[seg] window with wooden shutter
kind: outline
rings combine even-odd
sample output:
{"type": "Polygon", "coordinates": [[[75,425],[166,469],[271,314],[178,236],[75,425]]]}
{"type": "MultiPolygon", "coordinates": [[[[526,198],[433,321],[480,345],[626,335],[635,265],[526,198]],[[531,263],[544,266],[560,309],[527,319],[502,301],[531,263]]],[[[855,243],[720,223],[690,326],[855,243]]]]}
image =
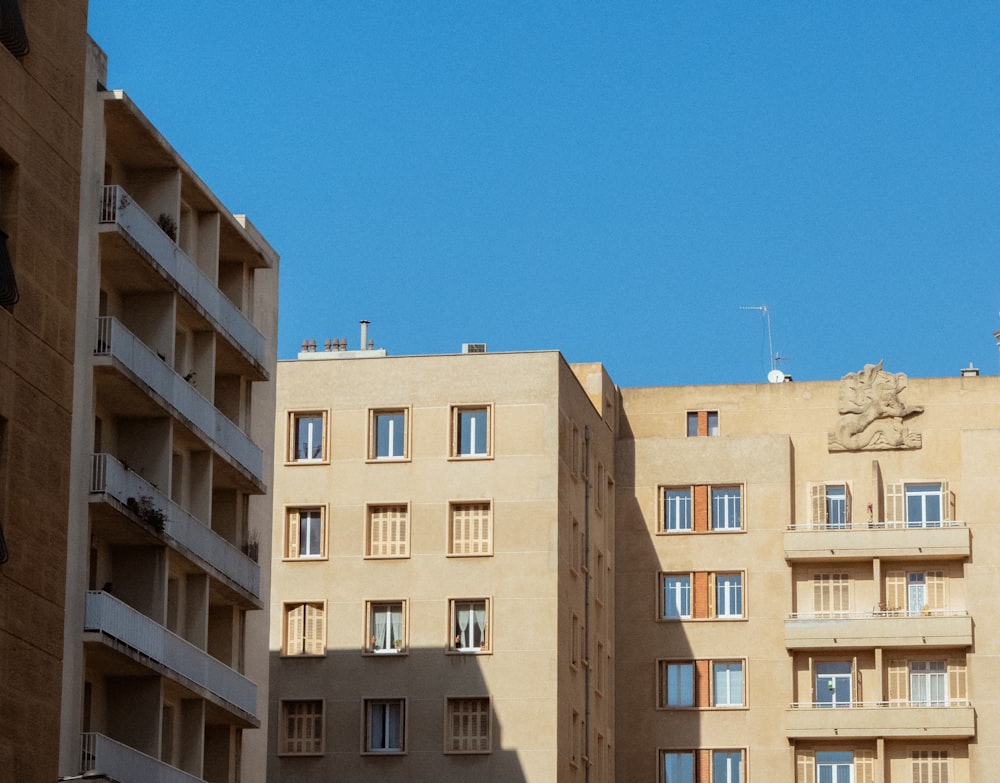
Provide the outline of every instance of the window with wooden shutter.
{"type": "Polygon", "coordinates": [[[319,700],[291,701],[282,702],[282,723],[279,753],[285,755],[317,755],[323,753],[323,702],[319,700]]]}
{"type": "Polygon", "coordinates": [[[874,783],[875,779],[875,765],[874,752],[871,750],[858,750],[854,752],[854,783],[874,783]]]}
{"type": "Polygon", "coordinates": [[[486,501],[471,503],[452,503],[451,508],[449,554],[463,556],[492,555],[492,522],[491,503],[486,501]]]}
{"type": "Polygon", "coordinates": [[[826,484],[812,484],[809,489],[810,507],[809,524],[815,526],[825,526],[827,522],[826,489],[826,484]]]}
{"type": "Polygon", "coordinates": [[[950,659],[947,661],[948,683],[948,700],[964,702],[968,699],[967,672],[967,667],[964,659],[950,659]]]}
{"type": "Polygon", "coordinates": [[[892,523],[901,523],[905,522],[905,508],[904,485],[901,483],[892,483],[886,485],[885,494],[885,522],[892,523]]]}
{"type": "Polygon", "coordinates": [[[901,703],[908,701],[908,664],[906,660],[897,659],[888,661],[887,670],[887,693],[889,702],[901,703]]]}
{"type": "Polygon", "coordinates": [[[310,508],[291,508],[286,511],[285,559],[316,559],[326,557],[326,526],[325,509],[320,506],[310,508]]]}
{"type": "Polygon", "coordinates": [[[488,698],[454,698],[447,701],[447,720],[446,753],[490,753],[490,704],[488,698]]]}
{"type": "Polygon", "coordinates": [[[797,750],[796,755],[796,783],[815,783],[815,752],[811,750],[797,750]]]}
{"type": "Polygon", "coordinates": [[[393,504],[391,505],[377,505],[368,507],[368,539],[367,556],[375,558],[409,557],[408,538],[409,533],[408,514],[408,506],[404,504],[393,504]]]}
{"type": "Polygon", "coordinates": [[[325,611],[322,603],[303,603],[301,604],[286,604],[284,608],[285,618],[285,640],[283,650],[284,655],[325,655],[325,611]]]}
{"type": "Polygon", "coordinates": [[[926,574],[926,596],[927,604],[930,610],[941,610],[946,608],[945,593],[945,579],[943,571],[928,571],[926,574]]]}
{"type": "Polygon", "coordinates": [[[814,612],[819,613],[840,613],[849,611],[849,578],[847,573],[840,573],[836,574],[817,574],[813,576],[814,598],[814,612]]]}
{"type": "Polygon", "coordinates": [[[947,783],[951,782],[949,755],[947,751],[939,750],[912,751],[912,783],[947,783]]]}
{"type": "Polygon", "coordinates": [[[887,611],[895,612],[902,611],[907,605],[907,581],[906,572],[902,571],[888,571],[886,578],[886,591],[885,606],[887,611]]]}

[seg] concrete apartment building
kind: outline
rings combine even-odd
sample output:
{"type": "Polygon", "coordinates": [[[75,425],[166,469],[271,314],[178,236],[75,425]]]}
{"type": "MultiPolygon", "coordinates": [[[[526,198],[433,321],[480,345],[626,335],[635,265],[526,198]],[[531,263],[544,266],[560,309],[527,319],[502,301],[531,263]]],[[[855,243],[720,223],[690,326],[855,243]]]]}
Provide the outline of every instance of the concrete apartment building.
{"type": "Polygon", "coordinates": [[[299,361],[278,362],[277,441],[272,565],[269,780],[611,781],[610,747],[614,718],[611,648],[614,623],[614,446],[618,394],[600,365],[569,366],[557,352],[386,358],[380,349],[347,351],[338,339],[328,350],[305,351],[299,361]]]}
{"type": "Polygon", "coordinates": [[[998,646],[992,611],[999,535],[991,521],[1000,453],[1000,379],[969,370],[953,378],[912,379],[874,364],[830,382],[617,389],[599,365],[570,366],[556,353],[387,357],[380,351],[346,351],[340,340],[279,365],[275,494],[271,648],[269,780],[379,779],[612,780],[664,783],[779,781],[802,783],[965,783],[989,780],[1000,741],[998,646]],[[483,444],[466,453],[463,438],[472,422],[486,422],[483,444]]]}
{"type": "Polygon", "coordinates": [[[272,458],[278,256],[245,217],[231,214],[124,92],[106,90],[106,57],[93,43],[87,51],[83,117],[75,351],[71,461],[67,475],[69,507],[59,766],[60,776],[87,775],[117,781],[204,781],[231,783],[241,779],[242,732],[260,727],[266,695],[266,601],[268,537],[253,534],[267,529],[272,458]]]}
{"type": "Polygon", "coordinates": [[[87,37],[87,2],[20,4],[5,0],[0,10],[0,506],[0,778],[25,783],[73,778],[172,783],[263,779],[263,757],[241,749],[242,732],[262,726],[266,703],[266,600],[269,530],[274,407],[277,255],[244,216],[232,216],[124,93],[106,91],[106,57],[87,37]]]}
{"type": "Polygon", "coordinates": [[[2,2],[0,29],[0,679],[0,778],[13,781],[55,780],[57,776],[59,714],[66,563],[66,529],[69,505],[70,427],[72,412],[80,165],[84,80],[82,67],[86,45],[86,1],[70,1],[58,4],[31,3],[30,13],[21,14],[17,1],[2,2]],[[79,62],[78,70],[66,69],[66,62],[79,62]]]}

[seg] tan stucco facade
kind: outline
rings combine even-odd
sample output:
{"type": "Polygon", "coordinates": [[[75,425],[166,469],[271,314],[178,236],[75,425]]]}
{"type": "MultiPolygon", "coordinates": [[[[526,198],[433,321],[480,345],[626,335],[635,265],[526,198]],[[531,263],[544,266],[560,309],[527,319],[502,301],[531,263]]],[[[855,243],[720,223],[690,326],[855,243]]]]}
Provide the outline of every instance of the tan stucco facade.
{"type": "Polygon", "coordinates": [[[610,660],[613,613],[614,496],[612,466],[617,393],[599,364],[571,369],[556,352],[413,357],[320,354],[279,365],[272,574],[269,780],[432,780],[555,781],[584,780],[585,757],[605,759],[606,773],[590,780],[609,780],[614,708],[610,660]],[[305,606],[319,629],[303,633],[297,614],[305,606]],[[323,540],[311,545],[305,530],[318,518],[323,540]],[[473,517],[484,526],[471,531],[460,520],[473,517]],[[394,516],[390,533],[383,524],[389,509],[394,516]],[[593,557],[583,562],[585,535],[593,557]],[[605,484],[598,497],[597,475],[605,484]]]}

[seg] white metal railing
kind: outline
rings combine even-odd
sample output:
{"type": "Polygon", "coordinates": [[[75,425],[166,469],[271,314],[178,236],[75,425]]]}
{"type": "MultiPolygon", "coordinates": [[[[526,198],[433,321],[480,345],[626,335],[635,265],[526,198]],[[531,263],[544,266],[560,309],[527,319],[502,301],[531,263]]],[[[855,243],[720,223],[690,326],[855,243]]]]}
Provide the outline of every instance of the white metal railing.
{"type": "Polygon", "coordinates": [[[906,530],[948,528],[966,527],[966,522],[957,520],[944,520],[942,521],[914,522],[890,522],[878,521],[854,522],[837,524],[821,523],[792,524],[787,527],[787,531],[816,531],[829,532],[889,529],[894,530],[906,530]]]}
{"type": "Polygon", "coordinates": [[[103,186],[100,215],[100,224],[114,224],[155,259],[168,275],[193,297],[228,336],[236,343],[241,346],[260,364],[265,364],[265,339],[252,323],[197,266],[124,189],[117,185],[103,186]]]}
{"type": "Polygon", "coordinates": [[[969,699],[947,699],[943,700],[929,700],[921,701],[903,700],[881,701],[821,702],[794,702],[789,705],[790,709],[821,709],[825,710],[836,709],[885,709],[908,708],[952,708],[969,707],[971,703],[969,699]]]}
{"type": "Polygon", "coordinates": [[[212,565],[242,587],[256,596],[260,588],[260,566],[234,546],[175,503],[139,475],[128,469],[112,455],[101,453],[92,455],[92,466],[89,493],[107,493],[124,505],[128,505],[129,497],[135,499],[150,498],[154,506],[164,512],[164,532],[212,565]]]}
{"type": "Polygon", "coordinates": [[[111,739],[103,734],[88,732],[81,735],[82,742],[81,753],[81,774],[99,775],[121,783],[202,783],[201,778],[196,777],[126,745],[111,739]]]}
{"type": "Polygon", "coordinates": [[[906,609],[874,609],[869,611],[823,612],[794,612],[787,615],[788,620],[812,621],[821,620],[863,620],[893,618],[906,619],[919,619],[929,617],[963,617],[968,616],[967,610],[955,609],[930,609],[911,612],[906,609]]]}
{"type": "Polygon", "coordinates": [[[263,452],[247,435],[152,350],[115,318],[104,316],[98,318],[97,339],[94,348],[94,355],[109,356],[119,361],[156,392],[170,403],[224,453],[233,457],[260,481],[263,475],[263,452]]]}
{"type": "Polygon", "coordinates": [[[101,632],[164,665],[245,712],[254,715],[256,711],[256,685],[230,667],[168,630],[163,626],[104,591],[89,591],[86,597],[84,630],[101,632]]]}

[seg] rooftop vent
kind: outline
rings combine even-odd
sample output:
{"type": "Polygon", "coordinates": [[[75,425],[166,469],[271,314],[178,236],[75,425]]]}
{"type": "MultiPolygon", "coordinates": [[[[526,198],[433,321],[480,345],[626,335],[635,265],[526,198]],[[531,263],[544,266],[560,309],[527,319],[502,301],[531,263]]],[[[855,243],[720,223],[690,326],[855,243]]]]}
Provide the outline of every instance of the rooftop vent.
{"type": "Polygon", "coordinates": [[[484,343],[462,343],[462,354],[481,353],[487,353],[487,345],[484,343]]]}
{"type": "Polygon", "coordinates": [[[962,377],[977,377],[980,373],[978,368],[974,367],[974,363],[970,362],[968,368],[962,368],[960,371],[962,377]]]}

